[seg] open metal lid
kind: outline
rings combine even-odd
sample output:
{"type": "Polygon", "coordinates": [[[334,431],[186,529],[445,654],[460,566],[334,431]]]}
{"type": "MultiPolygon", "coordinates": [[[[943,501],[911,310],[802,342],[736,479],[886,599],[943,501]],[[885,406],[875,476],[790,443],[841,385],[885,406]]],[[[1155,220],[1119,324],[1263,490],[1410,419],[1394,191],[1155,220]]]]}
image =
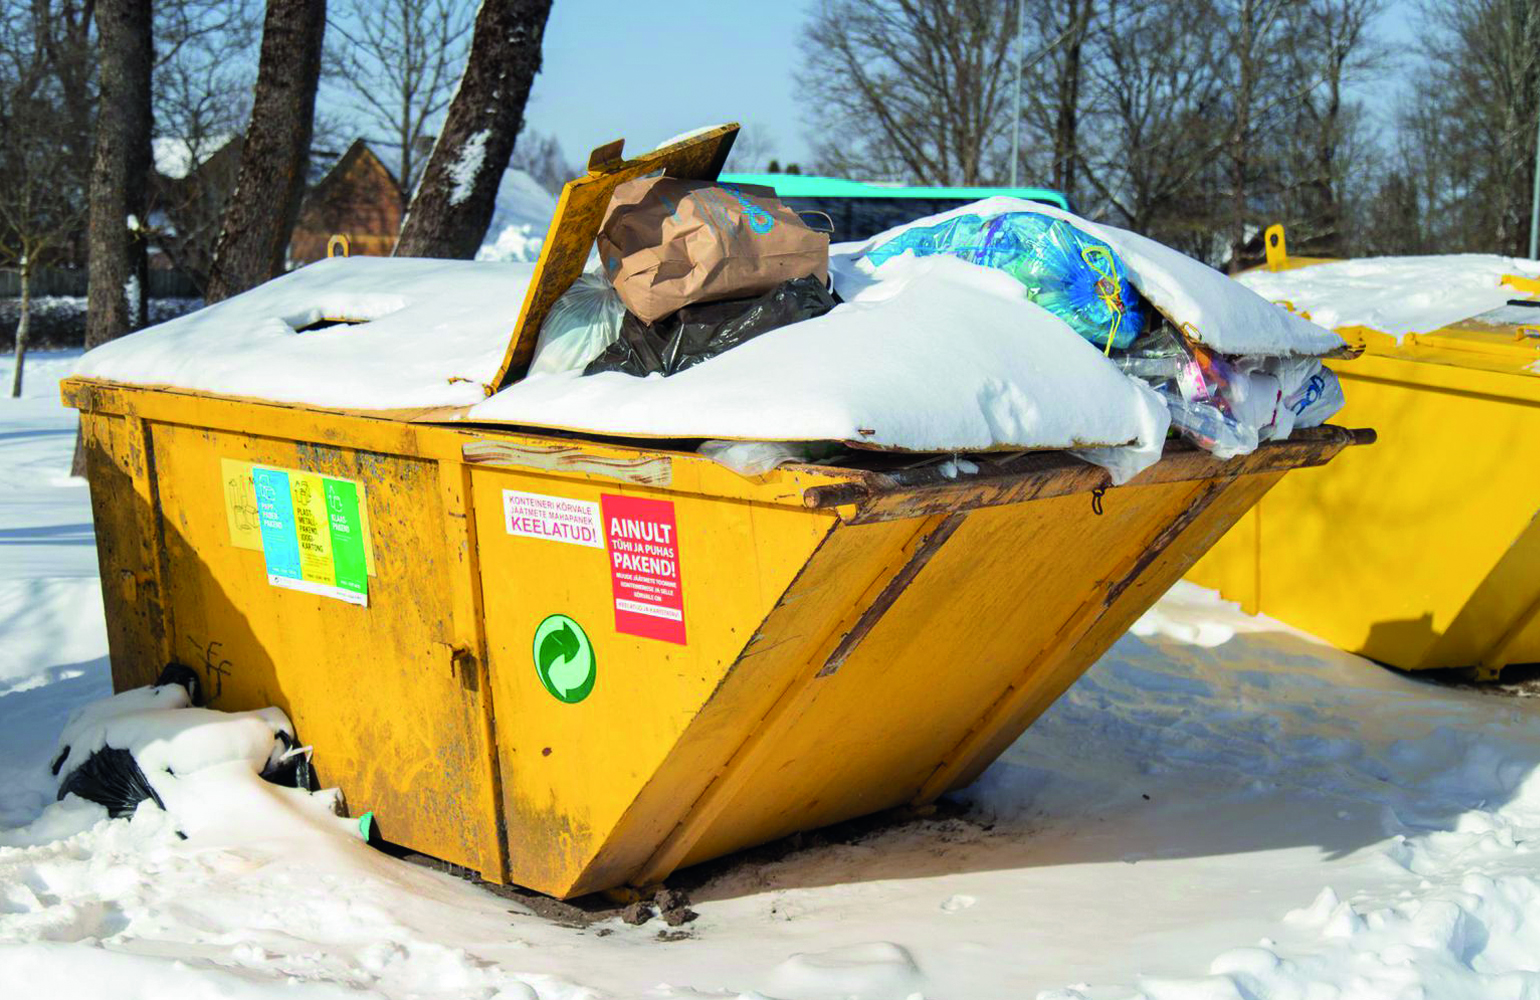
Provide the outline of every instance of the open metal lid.
{"type": "Polygon", "coordinates": [[[528,370],[542,323],[555,302],[582,274],[615,188],[625,181],[657,172],[678,178],[711,181],[719,175],[740,127],[736,122],[707,129],[631,159],[622,159],[623,139],[599,147],[590,154],[587,175],[568,182],[563,189],[503,360],[488,389],[493,394],[521,378],[528,370]]]}

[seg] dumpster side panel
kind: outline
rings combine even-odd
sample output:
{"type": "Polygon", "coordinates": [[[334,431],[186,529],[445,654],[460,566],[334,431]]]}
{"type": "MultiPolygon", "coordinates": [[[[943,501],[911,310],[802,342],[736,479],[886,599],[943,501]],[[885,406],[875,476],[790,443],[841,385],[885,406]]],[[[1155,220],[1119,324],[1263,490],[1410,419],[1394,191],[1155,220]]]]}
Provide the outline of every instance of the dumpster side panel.
{"type": "MultiPolygon", "coordinates": [[[[1033,718],[1018,708],[1023,697],[1043,707],[1085,670],[1158,593],[1134,588],[1170,548],[1195,557],[1187,532],[1233,481],[1209,480],[1110,491],[1104,502],[1105,516],[1094,515],[1089,495],[1082,494],[969,512],[852,649],[847,642],[823,653],[806,666],[817,678],[765,743],[774,749],[752,764],[741,793],[697,832],[685,865],[792,832],[824,825],[887,807],[928,798],[954,783],[936,774],[966,768],[978,738],[1004,734],[1006,744],[1033,718]],[[1089,636],[1097,623],[1116,618],[1112,624],[1089,636]]],[[[1261,475],[1221,517],[1228,526],[1276,477],[1261,475]]]]}
{"type": "Polygon", "coordinates": [[[1474,663],[1494,679],[1502,667],[1514,663],[1540,663],[1540,575],[1540,495],[1532,500],[1538,511],[1478,585],[1435,644],[1426,660],[1433,663],[1449,663],[1467,657],[1472,650],[1479,651],[1474,663]]]}
{"type": "MultiPolygon", "coordinates": [[[[1232,533],[1190,574],[1196,583],[1219,588],[1226,597],[1248,603],[1247,578],[1255,578],[1258,609],[1343,648],[1404,669],[1476,666],[1513,621],[1540,595],[1540,576],[1510,560],[1540,509],[1540,399],[1533,398],[1536,379],[1370,355],[1332,365],[1342,378],[1347,403],[1338,420],[1379,430],[1376,447],[1348,449],[1326,469],[1304,469],[1288,477],[1259,508],[1260,537],[1254,550],[1245,536],[1232,533]]],[[[1509,663],[1540,656],[1527,640],[1512,649],[1509,663]]]]}
{"type": "Polygon", "coordinates": [[[1291,472],[1243,476],[1230,482],[1216,481],[1199,490],[1182,514],[1167,525],[1123,577],[1122,589],[1110,588],[1105,598],[1077,625],[1085,630],[1077,641],[1061,643],[1031,670],[1039,682],[1016,685],[995,705],[927,781],[920,798],[926,802],[944,792],[971,784],[1110,647],[1223,535],[1291,472]]]}
{"type": "MultiPolygon", "coordinates": [[[[497,877],[502,873],[491,752],[485,725],[486,684],[475,656],[457,648],[454,574],[471,572],[452,547],[456,521],[446,515],[438,464],[424,459],[158,423],[153,428],[177,659],[202,671],[210,706],[230,710],[277,704],[290,715],[302,740],[317,747],[314,763],[321,782],[341,786],[353,815],[373,810],[384,838],[497,877]],[[237,546],[230,525],[224,460],[315,472],[363,484],[374,557],[367,607],[269,584],[263,550],[237,546]]],[[[316,415],[318,436],[327,417],[316,415]]]]}
{"type": "Polygon", "coordinates": [[[862,612],[908,564],[944,519],[934,518],[839,527],[827,533],[754,633],[723,680],[688,727],[572,891],[585,892],[631,881],[644,883],[669,874],[693,844],[693,836],[732,802],[757,761],[774,754],[780,721],[795,713],[808,686],[816,682],[817,665],[856,625],[862,612]]]}
{"type": "Polygon", "coordinates": [[[477,534],[512,881],[557,895],[571,895],[576,881],[718,685],[750,637],[834,521],[831,514],[522,470],[487,467],[472,472],[477,534]],[[612,577],[615,537],[634,527],[654,537],[641,583],[625,589],[612,577]],[[641,613],[619,616],[617,599],[646,606],[653,575],[671,563],[679,600],[659,599],[663,613],[682,603],[682,623],[641,613]],[[597,545],[555,534],[554,520],[539,513],[558,501],[579,539],[595,524],[602,535],[597,545]],[[592,649],[592,684],[550,689],[551,668],[585,670],[592,649]],[[557,636],[550,650],[536,638],[549,619],[557,636]]]}
{"type": "Polygon", "coordinates": [[[93,413],[81,413],[81,435],[87,461],[114,688],[119,691],[153,683],[169,657],[166,612],[161,585],[162,553],[158,528],[159,513],[153,480],[153,466],[143,422],[137,418],[93,413]]]}

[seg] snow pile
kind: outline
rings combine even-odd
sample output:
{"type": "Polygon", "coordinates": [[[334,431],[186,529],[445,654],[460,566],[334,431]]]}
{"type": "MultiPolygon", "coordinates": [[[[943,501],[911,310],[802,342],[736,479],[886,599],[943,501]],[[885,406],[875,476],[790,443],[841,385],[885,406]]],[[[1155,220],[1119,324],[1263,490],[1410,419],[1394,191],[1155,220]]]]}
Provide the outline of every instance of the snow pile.
{"type": "Polygon", "coordinates": [[[124,382],[163,385],[327,406],[380,409],[463,405],[484,398],[483,384],[496,374],[534,268],[527,264],[361,257],[320,260],[211,307],[105,344],[82,357],[76,373],[124,382]],[[324,319],[347,322],[310,330],[303,329],[324,319]]]}
{"type": "Polygon", "coordinates": [[[493,217],[482,245],[477,254],[477,260],[533,263],[537,261],[557,205],[557,199],[527,172],[511,167],[505,171],[498,189],[493,217]]]}
{"type": "MultiPolygon", "coordinates": [[[[289,811],[343,829],[357,829],[357,823],[337,817],[342,803],[336,789],[315,793],[303,789],[272,786],[271,794],[260,791],[261,777],[304,748],[288,749],[294,745],[294,730],[286,715],[277,707],[230,713],[192,706],[188,690],[175,683],[129,690],[84,706],[69,719],[59,738],[59,751],[50,769],[58,776],[61,790],[71,789],[70,777],[103,750],[128,751],[155,796],[140,803],[139,810],[163,806],[181,836],[196,835],[208,829],[239,830],[245,823],[263,823],[261,815],[240,815],[239,801],[268,794],[288,800],[289,811]]],[[[94,822],[101,816],[85,812],[67,791],[61,809],[72,816],[88,816],[94,822]]],[[[58,817],[46,810],[39,821],[54,832],[61,826],[58,817]]],[[[10,835],[26,842],[36,841],[35,834],[25,828],[10,835]]]]}
{"type": "Polygon", "coordinates": [[[1307,313],[1314,322],[1329,328],[1364,326],[1399,338],[1408,333],[1427,333],[1503,306],[1508,300],[1525,297],[1514,288],[1500,284],[1503,275],[1540,276],[1540,263],[1495,255],[1466,254],[1435,256],[1385,257],[1337,261],[1277,272],[1254,270],[1239,276],[1238,280],[1268,300],[1289,303],[1296,312],[1307,313]]]}

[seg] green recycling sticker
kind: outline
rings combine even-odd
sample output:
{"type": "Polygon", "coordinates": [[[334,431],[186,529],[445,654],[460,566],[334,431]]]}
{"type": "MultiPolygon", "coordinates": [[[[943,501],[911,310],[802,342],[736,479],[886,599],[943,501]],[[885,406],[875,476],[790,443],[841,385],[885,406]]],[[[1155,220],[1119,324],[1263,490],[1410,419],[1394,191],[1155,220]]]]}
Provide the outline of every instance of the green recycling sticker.
{"type": "Polygon", "coordinates": [[[535,631],[533,645],[534,663],[541,683],[552,696],[565,703],[578,703],[591,693],[596,677],[596,660],[591,642],[581,626],[574,619],[562,614],[553,614],[544,619],[535,631]]]}

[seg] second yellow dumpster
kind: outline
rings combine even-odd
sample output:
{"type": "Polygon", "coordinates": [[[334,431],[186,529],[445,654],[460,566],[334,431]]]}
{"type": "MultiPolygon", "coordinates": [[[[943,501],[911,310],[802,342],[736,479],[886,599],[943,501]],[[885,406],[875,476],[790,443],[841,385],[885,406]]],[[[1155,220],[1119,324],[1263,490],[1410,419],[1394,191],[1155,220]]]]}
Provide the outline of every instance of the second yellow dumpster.
{"type": "MultiPolygon", "coordinates": [[[[1369,658],[1403,669],[1465,668],[1490,679],[1508,664],[1540,662],[1540,396],[1540,309],[1518,307],[1399,340],[1365,327],[1340,327],[1337,332],[1364,351],[1357,359],[1330,363],[1342,382],[1347,402],[1337,420],[1376,427],[1381,441],[1374,449],[1357,449],[1327,470],[1291,477],[1246,516],[1189,574],[1194,581],[1217,589],[1252,613],[1260,611],[1369,658]]],[[[1540,282],[1515,276],[1504,287],[1516,301],[1540,294],[1540,282]]],[[[1285,270],[1303,265],[1280,250],[1270,250],[1270,269],[1285,270]]]]}

